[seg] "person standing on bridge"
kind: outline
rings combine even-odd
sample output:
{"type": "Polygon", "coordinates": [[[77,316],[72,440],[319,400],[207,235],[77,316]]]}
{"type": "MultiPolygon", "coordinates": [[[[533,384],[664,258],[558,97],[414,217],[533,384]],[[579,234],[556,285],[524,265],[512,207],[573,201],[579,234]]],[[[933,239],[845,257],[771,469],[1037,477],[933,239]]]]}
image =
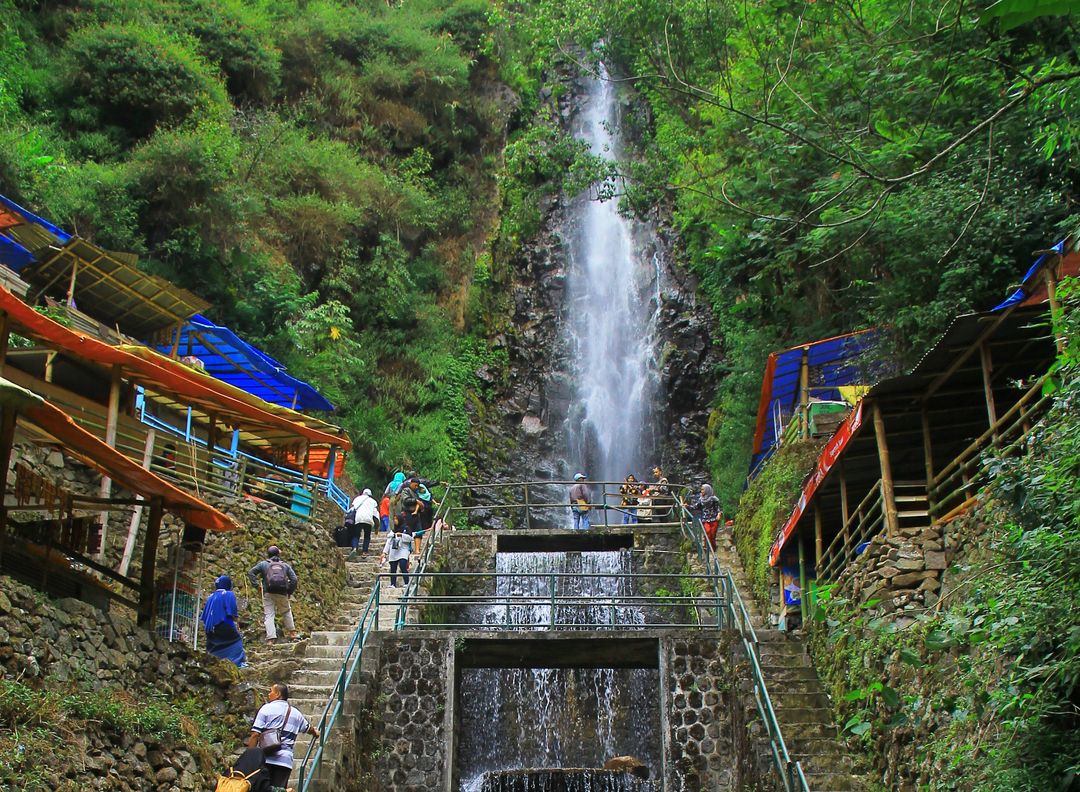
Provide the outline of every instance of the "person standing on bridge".
{"type": "Polygon", "coordinates": [[[636,524],[638,520],[636,512],[637,499],[640,494],[640,488],[634,475],[630,473],[626,477],[619,491],[621,496],[621,508],[623,513],[622,524],[636,524]]]}
{"type": "Polygon", "coordinates": [[[575,484],[569,489],[569,497],[573,519],[573,526],[575,530],[590,530],[589,512],[591,500],[591,490],[587,484],[585,474],[578,472],[574,477],[575,484]]]}

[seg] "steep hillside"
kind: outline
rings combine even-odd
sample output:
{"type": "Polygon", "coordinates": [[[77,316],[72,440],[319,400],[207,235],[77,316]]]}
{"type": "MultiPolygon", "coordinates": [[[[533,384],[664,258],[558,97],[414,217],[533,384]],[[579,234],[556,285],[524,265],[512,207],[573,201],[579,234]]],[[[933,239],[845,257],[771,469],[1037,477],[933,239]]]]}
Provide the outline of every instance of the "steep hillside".
{"type": "Polygon", "coordinates": [[[138,253],[142,268],[167,276],[212,301],[212,315],[316,384],[340,408],[336,416],[356,442],[352,471],[362,477],[404,464],[443,479],[464,470],[464,392],[477,384],[473,373],[489,355],[486,345],[470,337],[466,319],[474,262],[491,229],[495,167],[515,99],[501,84],[493,62],[487,0],[418,0],[404,4],[225,0],[26,3],[0,0],[0,191],[107,248],[138,253]]]}

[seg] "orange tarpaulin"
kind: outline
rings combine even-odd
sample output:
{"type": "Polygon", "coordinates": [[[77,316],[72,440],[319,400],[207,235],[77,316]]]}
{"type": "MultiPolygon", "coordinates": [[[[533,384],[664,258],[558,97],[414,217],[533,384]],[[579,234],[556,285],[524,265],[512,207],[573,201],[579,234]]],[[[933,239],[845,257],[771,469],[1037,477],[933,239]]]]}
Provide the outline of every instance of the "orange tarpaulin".
{"type": "Polygon", "coordinates": [[[6,289],[0,287],[0,311],[6,312],[19,331],[25,333],[46,344],[100,364],[120,366],[133,379],[153,390],[163,390],[216,409],[223,420],[230,418],[237,423],[282,430],[292,435],[306,438],[310,443],[340,446],[344,449],[352,448],[348,438],[312,428],[261,408],[227,393],[217,381],[163,356],[147,359],[65,327],[31,308],[6,289]]]}
{"type": "Polygon", "coordinates": [[[201,529],[222,532],[236,530],[238,525],[223,513],[142,467],[77,425],[67,414],[43,399],[39,405],[19,408],[19,416],[42,429],[62,444],[64,452],[74,456],[126,489],[146,498],[161,497],[165,508],[178,516],[187,523],[201,529]]]}

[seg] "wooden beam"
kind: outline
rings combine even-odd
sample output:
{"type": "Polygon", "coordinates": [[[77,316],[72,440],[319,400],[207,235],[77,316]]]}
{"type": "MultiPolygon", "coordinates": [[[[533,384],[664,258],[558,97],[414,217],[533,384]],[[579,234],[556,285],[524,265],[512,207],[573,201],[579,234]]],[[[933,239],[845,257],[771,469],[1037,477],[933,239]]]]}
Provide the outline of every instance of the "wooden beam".
{"type": "MultiPolygon", "coordinates": [[[[111,369],[111,377],[108,408],[106,419],[104,442],[111,448],[115,448],[118,421],[122,379],[122,367],[114,364],[111,369]]],[[[102,512],[101,549],[98,560],[104,561],[108,526],[108,512],[102,512]]],[[[102,476],[99,493],[101,498],[108,498],[111,494],[111,477],[102,476]]]]}
{"type": "MultiPolygon", "coordinates": [[[[979,346],[984,395],[989,424],[992,427],[996,427],[998,420],[996,406],[992,386],[992,359],[988,345],[984,341],[979,346]]],[[[998,439],[996,429],[994,435],[994,442],[997,443],[998,439]]]]}
{"type": "Polygon", "coordinates": [[[1063,351],[1065,343],[1064,335],[1059,332],[1059,326],[1061,314],[1061,306],[1057,296],[1056,289],[1057,283],[1055,270],[1061,258],[1060,254],[1051,252],[1056,257],[1054,264],[1044,267],[1043,272],[1047,287],[1048,298],[1051,309],[1052,324],[1054,331],[1056,348],[1059,353],[1063,351]]]}
{"type": "Polygon", "coordinates": [[[163,512],[163,500],[159,495],[150,499],[150,508],[144,542],[140,575],[138,625],[148,628],[153,624],[155,597],[155,566],[163,512]]]}
{"type": "Polygon", "coordinates": [[[822,511],[819,504],[815,503],[814,512],[815,552],[815,570],[819,572],[821,567],[823,552],[823,518],[822,511]]]}
{"type": "Polygon", "coordinates": [[[218,439],[218,429],[217,416],[216,412],[208,412],[208,419],[207,442],[208,453],[206,471],[207,481],[211,480],[214,470],[214,457],[218,439]]]}
{"type": "Polygon", "coordinates": [[[873,406],[873,416],[882,484],[882,496],[887,536],[895,536],[899,527],[889,452],[884,422],[880,406],[874,401],[873,406]]]}
{"type": "Polygon", "coordinates": [[[932,382],[925,390],[922,396],[923,401],[928,400],[975,352],[983,342],[992,336],[1014,309],[1010,308],[1002,312],[980,335],[968,349],[955,359],[953,363],[932,382]]]}
{"type": "Polygon", "coordinates": [[[303,446],[302,462],[303,480],[303,487],[307,490],[309,483],[309,464],[310,444],[311,443],[305,440],[303,446]]]}
{"type": "MultiPolygon", "coordinates": [[[[128,533],[121,562],[118,568],[120,574],[126,576],[128,571],[135,547],[138,532],[138,528],[143,512],[143,505],[140,503],[134,508],[129,526],[128,533]]],[[[149,428],[147,432],[142,463],[142,467],[149,470],[153,454],[156,432],[155,428],[149,428]]]]}
{"type": "Polygon", "coordinates": [[[929,411],[926,402],[923,402],[921,406],[921,414],[922,432],[924,455],[924,462],[926,473],[926,480],[928,484],[933,480],[934,475],[934,471],[931,428],[929,411]]]}
{"type": "Polygon", "coordinates": [[[7,516],[8,509],[4,504],[7,488],[7,476],[12,451],[17,415],[17,411],[11,406],[0,408],[0,463],[0,475],[3,488],[0,492],[0,559],[2,559],[6,542],[7,516]]]}

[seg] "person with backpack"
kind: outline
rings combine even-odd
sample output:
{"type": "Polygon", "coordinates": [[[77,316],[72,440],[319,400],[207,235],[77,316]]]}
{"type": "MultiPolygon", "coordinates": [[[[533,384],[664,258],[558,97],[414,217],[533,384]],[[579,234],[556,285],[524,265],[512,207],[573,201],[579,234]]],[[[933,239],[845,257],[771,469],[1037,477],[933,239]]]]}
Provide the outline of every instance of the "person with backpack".
{"type": "Polygon", "coordinates": [[[586,476],[582,473],[576,473],[574,477],[575,484],[569,489],[569,498],[573,520],[573,529],[578,530],[590,530],[590,525],[589,511],[591,507],[592,492],[586,482],[586,476]]]}
{"type": "Polygon", "coordinates": [[[298,637],[291,609],[290,596],[295,592],[298,581],[296,574],[290,565],[281,560],[279,547],[272,545],[267,550],[267,558],[255,565],[248,573],[248,578],[253,586],[261,587],[263,599],[266,642],[272,645],[276,640],[275,616],[281,615],[283,625],[289,638],[294,640],[298,637]]]}
{"type": "Polygon", "coordinates": [[[385,543],[379,565],[381,566],[389,560],[390,566],[390,588],[397,588],[397,572],[401,573],[404,586],[408,587],[409,577],[409,562],[413,547],[414,536],[408,529],[407,515],[400,513],[395,518],[395,524],[385,543]]]}
{"type": "Polygon", "coordinates": [[[317,741],[320,736],[319,730],[307,720],[301,712],[289,704],[289,687],[282,683],[275,683],[270,688],[266,703],[259,710],[254,720],[246,745],[250,748],[262,748],[264,755],[263,766],[270,785],[274,787],[287,787],[292,772],[295,742],[298,735],[305,732],[311,734],[317,741]]]}
{"type": "Polygon", "coordinates": [[[352,545],[354,553],[359,549],[361,555],[366,556],[369,549],[371,533],[375,523],[379,516],[379,504],[372,496],[371,489],[364,489],[362,493],[355,498],[351,505],[354,526],[352,536],[352,545]],[[360,549],[359,537],[361,532],[363,533],[363,545],[360,549]]]}

